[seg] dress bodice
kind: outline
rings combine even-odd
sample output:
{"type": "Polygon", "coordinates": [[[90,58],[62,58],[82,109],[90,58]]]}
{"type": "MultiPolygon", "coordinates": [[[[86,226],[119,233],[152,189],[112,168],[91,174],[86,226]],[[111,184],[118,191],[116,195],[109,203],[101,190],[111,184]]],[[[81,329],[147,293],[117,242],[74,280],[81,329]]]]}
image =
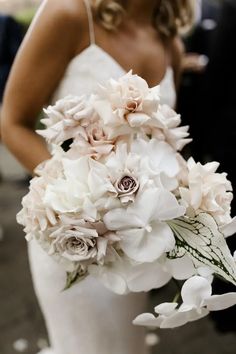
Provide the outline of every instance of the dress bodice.
{"type": "MultiPolygon", "coordinates": [[[[69,94],[76,95],[88,94],[95,91],[98,84],[101,84],[111,78],[117,79],[127,72],[119,65],[119,63],[100,47],[94,43],[92,43],[78,55],[73,58],[68,65],[63,77],[54,94],[52,99],[53,103],[57,100],[64,97],[69,94]]],[[[160,89],[161,101],[173,107],[175,105],[176,97],[173,75],[173,71],[171,67],[168,67],[164,77],[160,84],[160,89]]]]}

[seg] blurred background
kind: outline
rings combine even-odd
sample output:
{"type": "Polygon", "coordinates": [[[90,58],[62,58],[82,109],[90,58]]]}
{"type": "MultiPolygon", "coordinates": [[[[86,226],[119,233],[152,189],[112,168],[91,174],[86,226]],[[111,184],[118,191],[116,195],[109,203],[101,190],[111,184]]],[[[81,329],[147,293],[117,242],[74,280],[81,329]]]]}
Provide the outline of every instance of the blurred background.
{"type": "MultiPolygon", "coordinates": [[[[220,161],[222,170],[227,171],[234,187],[236,183],[236,170],[235,166],[236,152],[235,144],[236,132],[236,65],[236,0],[195,0],[196,14],[194,28],[182,38],[185,49],[182,66],[182,77],[178,93],[177,111],[182,115],[183,124],[189,124],[193,142],[184,152],[187,158],[190,154],[197,160],[203,162],[214,159],[220,161]]],[[[22,228],[16,224],[15,217],[20,208],[20,200],[27,191],[29,178],[26,172],[16,161],[2,144],[0,138],[0,354],[13,354],[18,352],[33,354],[47,346],[47,336],[42,316],[33,291],[27,258],[27,249],[22,228]]],[[[236,342],[236,313],[235,308],[175,330],[165,330],[148,333],[147,340],[154,354],[235,354],[236,342]]],[[[0,0],[0,107],[5,85],[12,63],[23,38],[39,4],[40,0],[0,0]]],[[[160,291],[150,293],[150,307],[165,298],[172,290],[170,285],[160,291]]],[[[215,292],[219,293],[226,286],[220,282],[215,284],[215,292]]],[[[231,240],[230,248],[236,249],[235,241],[231,240]]],[[[231,211],[236,215],[235,200],[231,211]]]]}

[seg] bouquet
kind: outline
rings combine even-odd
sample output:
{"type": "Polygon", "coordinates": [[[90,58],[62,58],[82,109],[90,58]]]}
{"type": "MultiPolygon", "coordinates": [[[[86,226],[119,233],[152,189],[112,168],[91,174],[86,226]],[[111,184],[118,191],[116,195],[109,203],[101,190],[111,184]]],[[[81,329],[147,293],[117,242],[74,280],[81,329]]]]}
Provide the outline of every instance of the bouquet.
{"type": "Polygon", "coordinates": [[[149,88],[145,80],[131,72],[117,80],[110,80],[90,96],[67,96],[45,110],[47,118],[43,119],[46,129],[38,132],[52,145],[52,158],[36,168],[36,176],[31,181],[29,193],[22,199],[23,208],[17,216],[18,223],[24,225],[27,241],[35,239],[45,251],[65,268],[65,290],[89,275],[96,278],[112,291],[118,294],[146,291],[164,286],[172,279],[179,280],[183,287],[174,302],[166,302],[155,307],[156,317],[152,314],[142,314],[134,320],[134,324],[165,328],[172,328],[203,317],[211,311],[220,310],[236,304],[236,292],[213,296],[211,285],[214,276],[218,276],[236,285],[236,258],[231,255],[225,239],[236,231],[236,219],[230,217],[230,206],[232,198],[232,187],[225,173],[217,173],[218,163],[212,162],[202,165],[191,158],[186,162],[179,151],[190,141],[187,127],[180,127],[181,117],[168,106],[161,104],[158,87],[149,88]]]}

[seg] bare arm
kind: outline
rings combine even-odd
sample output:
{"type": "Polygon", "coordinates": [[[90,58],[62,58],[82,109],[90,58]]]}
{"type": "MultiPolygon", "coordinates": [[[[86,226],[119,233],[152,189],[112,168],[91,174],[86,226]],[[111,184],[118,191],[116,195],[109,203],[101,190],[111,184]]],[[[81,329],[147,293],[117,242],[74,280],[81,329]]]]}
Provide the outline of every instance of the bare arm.
{"type": "Polygon", "coordinates": [[[49,0],[44,2],[27,34],[19,51],[12,69],[5,93],[1,117],[2,125],[2,139],[12,152],[27,169],[32,172],[37,165],[44,160],[49,158],[50,156],[45,143],[34,131],[38,115],[44,105],[48,103],[50,98],[62,76],[68,63],[73,56],[77,46],[78,49],[78,38],[75,34],[81,29],[78,26],[78,20],[74,14],[76,9],[72,6],[76,2],[60,0],[49,0]]]}

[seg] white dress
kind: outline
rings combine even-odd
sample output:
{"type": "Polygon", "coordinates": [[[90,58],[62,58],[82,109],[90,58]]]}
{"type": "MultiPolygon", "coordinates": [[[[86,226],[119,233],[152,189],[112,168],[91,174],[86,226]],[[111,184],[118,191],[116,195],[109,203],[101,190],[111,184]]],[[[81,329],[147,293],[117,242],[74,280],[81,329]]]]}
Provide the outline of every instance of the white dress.
{"type": "MultiPolygon", "coordinates": [[[[47,255],[35,242],[31,241],[29,245],[29,260],[36,294],[44,316],[49,337],[51,348],[41,353],[46,354],[147,354],[148,350],[145,345],[145,329],[132,325],[132,320],[139,314],[146,311],[146,302],[147,296],[144,292],[140,294],[118,295],[114,294],[108,290],[95,279],[90,276],[77,285],[66,291],[62,292],[65,281],[65,270],[47,255]]],[[[88,3],[85,1],[88,11],[91,45],[70,62],[64,75],[53,97],[53,102],[69,94],[79,95],[92,92],[96,87],[98,82],[101,83],[112,77],[117,78],[125,74],[124,69],[108,54],[95,44],[92,17],[88,3]]],[[[164,102],[173,106],[175,101],[175,94],[172,69],[168,68],[164,79],[161,83],[161,94],[164,102]]]]}

